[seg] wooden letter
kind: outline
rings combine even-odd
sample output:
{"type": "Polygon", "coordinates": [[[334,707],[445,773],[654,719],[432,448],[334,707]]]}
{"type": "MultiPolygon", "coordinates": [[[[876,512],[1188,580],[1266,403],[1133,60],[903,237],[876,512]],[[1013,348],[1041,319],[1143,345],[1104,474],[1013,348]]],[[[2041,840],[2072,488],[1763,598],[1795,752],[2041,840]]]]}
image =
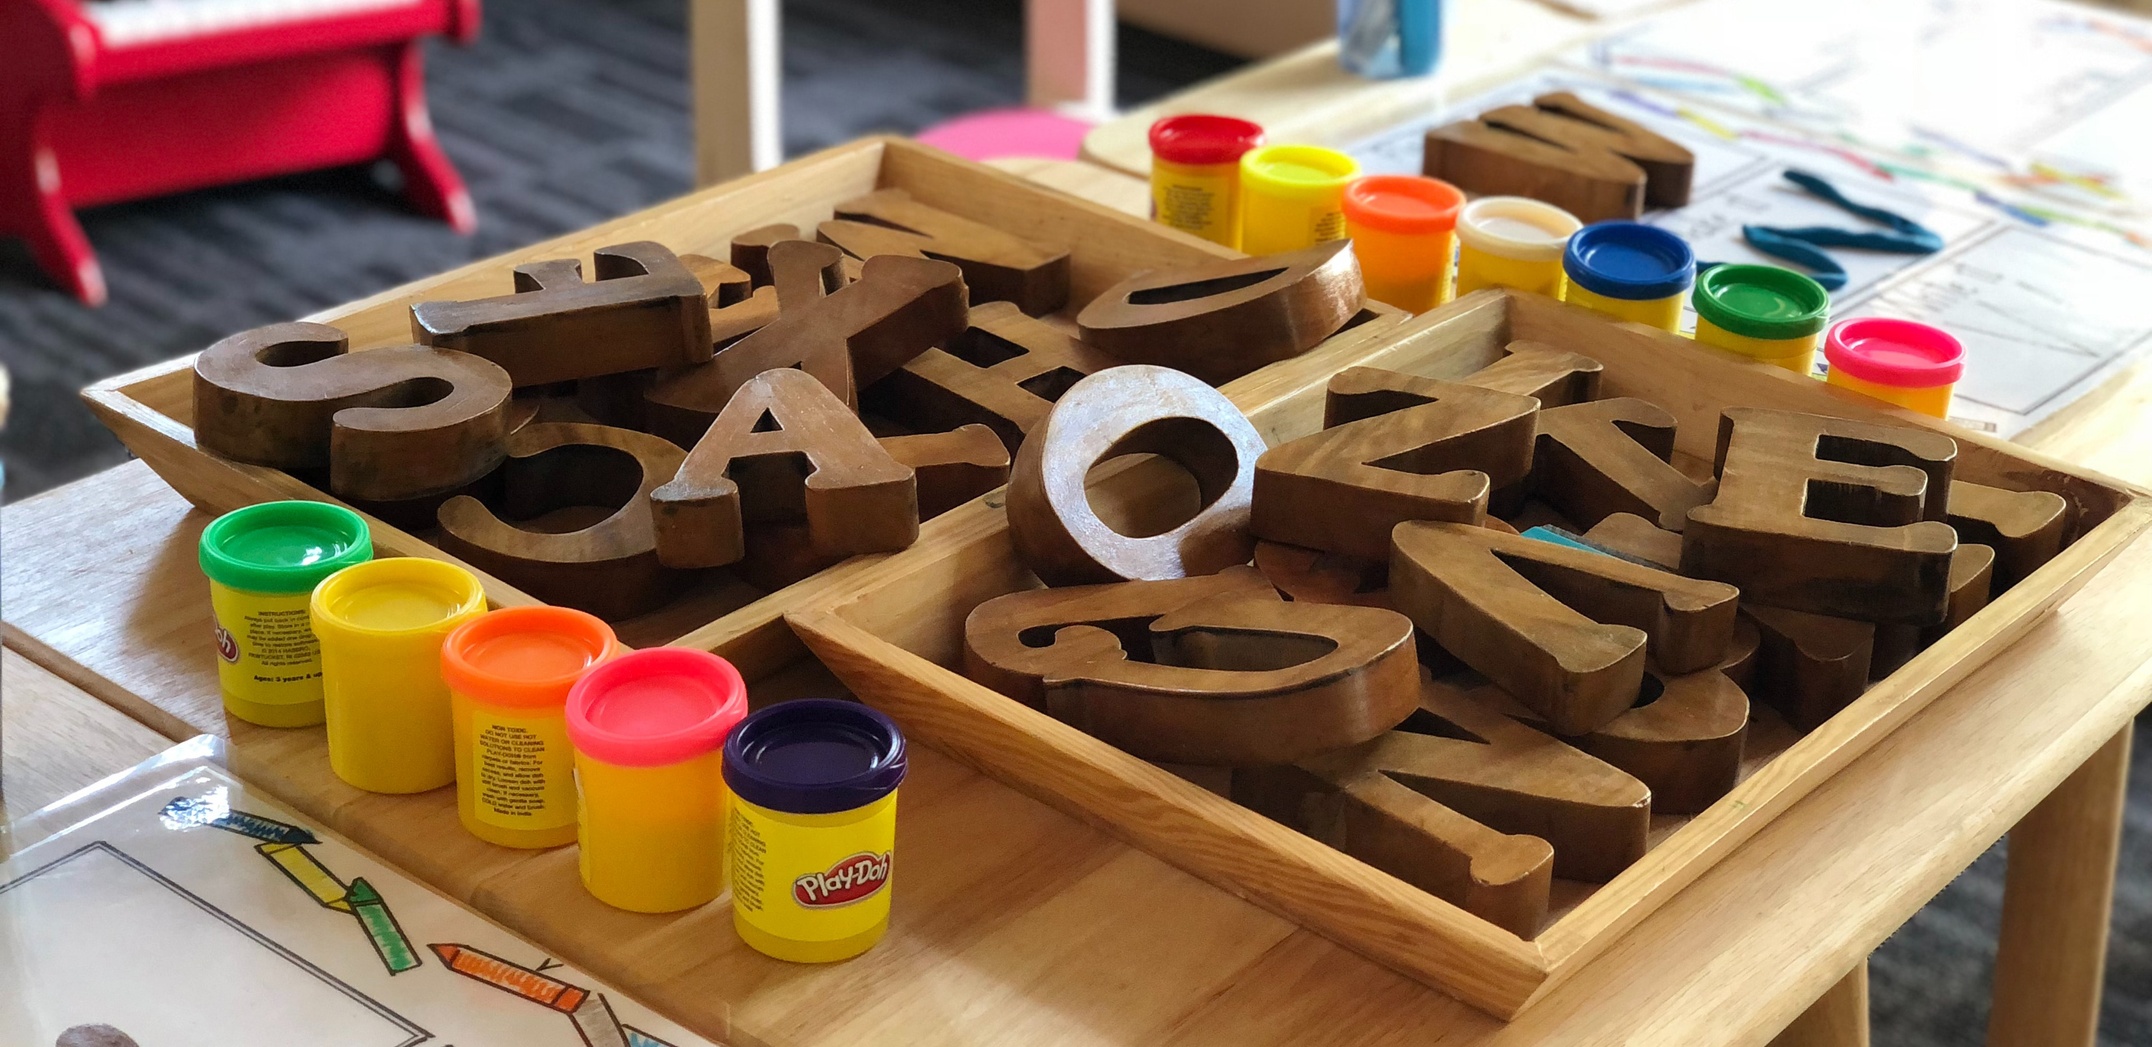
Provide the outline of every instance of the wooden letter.
{"type": "Polygon", "coordinates": [[[991,427],[1013,453],[1066,390],[1088,375],[1122,362],[1022,313],[1010,302],[993,302],[972,307],[966,331],[941,347],[927,350],[863,393],[865,405],[874,413],[919,429],[938,430],[979,423],[991,427]]]}
{"type": "Polygon", "coordinates": [[[669,567],[710,567],[737,562],[744,554],[744,529],[747,524],[806,521],[816,550],[826,555],[892,551],[910,546],[919,532],[914,470],[895,461],[827,387],[801,371],[780,367],[749,380],[689,453],[674,479],[652,492],[658,556],[669,567]]]}
{"type": "MultiPolygon", "coordinates": [[[[1747,619],[1739,620],[1727,656],[1718,667],[1684,675],[1669,675],[1650,665],[1638,703],[1606,725],[1568,743],[1640,779],[1651,791],[1654,814],[1697,814],[1735,786],[1743,757],[1750,711],[1749,698],[1737,676],[1750,677],[1760,641],[1758,629],[1747,619]]],[[[1471,691],[1471,696],[1536,729],[1547,730],[1546,721],[1491,685],[1471,691]]]]}
{"type": "Polygon", "coordinates": [[[292,470],[330,468],[330,489],[340,497],[369,501],[403,501],[452,491],[485,476],[503,460],[511,386],[507,372],[484,359],[457,351],[409,346],[350,352],[346,335],[335,327],[305,322],[269,325],[229,336],[200,353],[195,363],[194,428],[199,448],[238,461],[292,470]]]}
{"type": "Polygon", "coordinates": [[[652,527],[649,493],[676,473],[686,455],[680,448],[656,436],[607,426],[564,422],[530,424],[509,439],[498,511],[470,495],[451,498],[438,509],[442,548],[545,602],[578,608],[612,621],[655,610],[678,592],[686,579],[658,563],[652,527]]]}
{"type": "Polygon", "coordinates": [[[1335,241],[1287,254],[1214,262],[1190,268],[1138,274],[1105,291],[1079,313],[1078,324],[1083,340],[1128,361],[1170,366],[1219,385],[1266,364],[1303,354],[1343,327],[1365,304],[1359,265],[1347,241],[1335,241]]]}
{"type": "Polygon", "coordinates": [[[1899,668],[1925,647],[1934,643],[1986,605],[1990,601],[1997,556],[1993,547],[1976,544],[1961,544],[1952,556],[1950,579],[1951,590],[1946,618],[1940,625],[1922,627],[1898,624],[1879,624],[1876,629],[1874,654],[1870,666],[1871,679],[1880,679],[1899,668]]]}
{"type": "Polygon", "coordinates": [[[943,262],[897,257],[878,258],[867,265],[860,280],[825,294],[824,270],[834,248],[805,241],[784,241],[770,249],[780,311],[778,318],[724,349],[703,366],[662,376],[647,396],[652,430],[690,442],[748,381],[772,369],[798,368],[820,380],[847,408],[856,407],[855,384],[871,384],[929,348],[955,338],[965,325],[965,287],[955,267],[943,262]]]}
{"type": "Polygon", "coordinates": [[[1689,509],[1709,502],[1713,486],[1694,482],[1671,464],[1676,425],[1672,416],[1657,406],[1636,398],[1618,398],[1544,410],[1537,417],[1537,442],[1534,453],[1533,493],[1587,529],[1614,513],[1636,513],[1666,530],[1679,531],[1685,526],[1689,509]]]}
{"type": "Polygon", "coordinates": [[[1687,204],[1695,159],[1689,150],[1639,124],[1586,104],[1570,92],[1540,95],[1530,106],[1504,106],[1472,119],[1428,130],[1424,143],[1423,172],[1476,194],[1529,196],[1561,207],[1585,222],[1638,218],[1645,207],[1678,207],[1687,204]]]}
{"type": "Polygon", "coordinates": [[[1942,621],[1947,607],[1950,556],[1958,542],[1954,531],[1942,521],[1957,444],[1932,431],[1764,409],[1733,408],[1722,417],[1716,459],[1719,487],[1712,503],[1691,510],[1684,534],[1682,573],[1739,585],[1745,602],[1840,617],[1928,626],[1942,621]]]}
{"type": "Polygon", "coordinates": [[[817,236],[859,259],[895,255],[944,260],[958,265],[975,301],[1012,301],[1026,313],[1035,316],[1056,312],[1068,303],[1069,253],[1064,247],[1037,245],[995,228],[915,201],[902,189],[883,189],[835,207],[836,220],[820,223],[817,236]]]}
{"type": "Polygon", "coordinates": [[[1463,384],[1536,398],[1543,409],[1588,402],[1597,398],[1603,366],[1598,360],[1541,343],[1521,340],[1509,343],[1502,359],[1459,380],[1463,384]]]}
{"type": "Polygon", "coordinates": [[[1254,556],[1255,566],[1275,588],[1294,601],[1389,608],[1391,604],[1386,594],[1388,562],[1357,559],[1323,551],[1268,541],[1258,541],[1254,556]]]}
{"type": "Polygon", "coordinates": [[[1545,914],[1549,871],[1574,879],[1607,881],[1644,854],[1653,798],[1643,783],[1601,761],[1480,705],[1454,685],[1422,679],[1420,708],[1397,729],[1358,747],[1305,759],[1293,767],[1235,770],[1233,798],[1526,938],[1536,933],[1545,914]]]}
{"type": "Polygon", "coordinates": [[[1271,449],[1256,464],[1254,529],[1261,538],[1369,559],[1388,559],[1392,527],[1407,520],[1442,520],[1470,524],[1482,518],[1491,489],[1523,481],[1531,469],[1535,402],[1528,397],[1356,366],[1334,376],[1329,383],[1324,430],[1271,449]]]}
{"type": "MultiPolygon", "coordinates": [[[[772,285],[773,277],[768,258],[769,251],[776,243],[805,239],[798,226],[780,223],[758,227],[734,236],[729,245],[730,264],[747,273],[753,285],[758,287],[772,285]]],[[[842,275],[833,268],[828,273],[831,289],[842,284],[842,275]]]]}
{"type": "Polygon", "coordinates": [[[1732,637],[1738,593],[1732,586],[1685,578],[1598,553],[1464,525],[1414,521],[1396,527],[1390,571],[1390,599],[1439,644],[1540,715],[1562,736],[1577,736],[1601,728],[1634,704],[1640,694],[1648,643],[1652,658],[1672,674],[1693,672],[1719,664],[1732,637]]]}
{"type": "Polygon", "coordinates": [[[577,260],[548,260],[515,267],[515,294],[481,300],[420,302],[410,307],[414,339],[423,344],[466,351],[487,358],[507,369],[519,388],[633,370],[693,364],[711,359],[709,314],[702,283],[668,248],[648,241],[599,248],[592,254],[596,280],[585,283],[577,260]]]}
{"type": "Polygon", "coordinates": [[[1743,611],[1757,625],[1761,634],[1753,693],[1777,708],[1794,727],[1805,732],[1815,728],[1864,693],[1869,675],[1876,629],[1871,623],[1755,605],[1743,611]]]}
{"type": "Polygon", "coordinates": [[[915,470],[920,518],[924,521],[1007,483],[1011,461],[1010,452],[988,426],[970,424],[950,431],[880,438],[879,443],[894,460],[915,470]]]}
{"type": "Polygon", "coordinates": [[[713,308],[739,303],[750,297],[753,289],[752,277],[745,271],[724,261],[697,254],[679,255],[679,262],[694,275],[703,290],[706,303],[713,308]]]}
{"type": "Polygon", "coordinates": [[[966,623],[966,674],[1145,760],[1212,765],[1281,764],[1372,739],[1412,713],[1417,667],[1411,622],[1382,609],[1287,603],[1251,568],[1235,567],[1217,576],[1037,590],[998,597],[973,610],[966,623]]]}
{"type": "Polygon", "coordinates": [[[1586,543],[1620,557],[1671,572],[1678,571],[1681,551],[1681,535],[1658,527],[1641,517],[1627,513],[1617,513],[1606,517],[1581,536],[1586,543]]]}
{"type": "Polygon", "coordinates": [[[1951,482],[1947,518],[1962,542],[1985,544],[1995,549],[1994,591],[2000,592],[2017,583],[2062,549],[2070,521],[2069,504],[2059,495],[2045,491],[2015,492],[1962,481],[1951,482]]]}
{"type": "Polygon", "coordinates": [[[1212,573],[1228,566],[1248,563],[1255,543],[1247,524],[1256,462],[1264,453],[1264,439],[1224,395],[1186,374],[1162,367],[1131,365],[1105,370],[1079,381],[1055,405],[1043,424],[1026,437],[1012,469],[1007,506],[1011,535],[1020,558],[1044,583],[1058,585],[1133,579],[1167,579],[1212,573]],[[1086,478],[1093,466],[1108,458],[1143,453],[1155,454],[1179,464],[1196,480],[1202,505],[1191,519],[1158,533],[1135,535],[1119,533],[1102,520],[1088,498],[1086,478]]]}

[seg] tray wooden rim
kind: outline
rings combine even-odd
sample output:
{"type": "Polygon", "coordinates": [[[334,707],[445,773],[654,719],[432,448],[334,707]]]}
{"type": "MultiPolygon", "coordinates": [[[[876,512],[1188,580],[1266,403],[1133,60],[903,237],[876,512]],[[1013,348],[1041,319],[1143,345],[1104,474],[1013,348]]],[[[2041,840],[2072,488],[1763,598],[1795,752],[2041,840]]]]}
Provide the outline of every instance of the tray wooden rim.
{"type": "MultiPolygon", "coordinates": [[[[786,619],[811,650],[863,700],[883,706],[925,740],[1007,783],[1347,946],[1500,1017],[1513,1018],[1787,808],[2015,640],[2152,524],[2152,497],[2141,489],[2024,449],[1635,324],[1605,324],[1611,338],[1652,351],[1684,353],[1709,375],[1760,393],[1763,403],[1797,398],[1809,408],[1936,428],[1971,446],[2099,487],[2117,500],[2110,513],[2045,566],[1808,735],[1529,942],[1159,769],[991,691],[847,618],[845,612],[891,584],[933,584],[953,569],[928,558],[976,556],[1005,531],[1005,519],[972,505],[968,546],[914,549],[855,578],[864,595],[791,612],[786,619]],[[1257,882],[1236,848],[1254,848],[1273,882],[1257,882]],[[1069,761],[1033,781],[1020,772],[1051,759],[1069,761]],[[1306,897],[1310,884],[1345,901],[1306,897]]],[[[1412,358],[1414,345],[1445,327],[1498,313],[1501,331],[1519,314],[1575,322],[1589,313],[1539,297],[1492,290],[1475,294],[1410,322],[1382,347],[1354,362],[1375,367],[1412,358]]],[[[1325,362],[1307,359],[1226,387],[1268,438],[1291,433],[1319,408],[1325,362]]]]}

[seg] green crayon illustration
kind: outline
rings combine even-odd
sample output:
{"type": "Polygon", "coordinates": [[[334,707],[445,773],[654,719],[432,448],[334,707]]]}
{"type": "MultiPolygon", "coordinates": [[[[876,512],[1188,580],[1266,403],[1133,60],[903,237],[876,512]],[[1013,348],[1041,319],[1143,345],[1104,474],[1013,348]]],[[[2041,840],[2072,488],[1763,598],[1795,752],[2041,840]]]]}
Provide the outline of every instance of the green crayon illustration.
{"type": "Polygon", "coordinates": [[[351,879],[345,899],[387,970],[393,975],[419,967],[422,962],[382,897],[363,876],[351,879]]]}

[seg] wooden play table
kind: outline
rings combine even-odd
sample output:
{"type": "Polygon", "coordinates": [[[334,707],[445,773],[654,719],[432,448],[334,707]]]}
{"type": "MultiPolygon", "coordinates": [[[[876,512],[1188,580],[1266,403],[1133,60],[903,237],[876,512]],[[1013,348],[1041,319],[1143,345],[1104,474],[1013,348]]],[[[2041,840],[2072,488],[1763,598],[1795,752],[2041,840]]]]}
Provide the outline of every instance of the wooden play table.
{"type": "MultiPolygon", "coordinates": [[[[602,910],[575,887],[572,854],[508,852],[472,842],[450,818],[369,831],[394,820],[401,798],[301,790],[262,731],[218,714],[207,599],[194,559],[204,516],[137,462],[9,507],[4,514],[5,808],[10,817],[198,731],[256,735],[235,749],[234,770],[459,898],[689,1024],[740,1043],[1308,1044],[1345,1043],[1736,1045],[1865,1043],[1865,955],[2014,825],[1993,1043],[2091,1044],[2132,718],[2152,697],[2152,542],[2139,541],[2013,647],[1969,677],[1678,895],[1585,971],[1507,1025],[1374,964],[927,749],[917,755],[904,826],[907,875],[890,940],[858,962],[829,968],[795,968],[748,953],[713,919],[686,933],[643,935],[637,918],[602,910]]],[[[1141,206],[1126,177],[1079,167],[1010,164],[1046,182],[1124,206],[1141,206]]],[[[2050,436],[2044,449],[2102,461],[2127,480],[2152,480],[2152,465],[2050,436]]],[[[2132,425],[2128,400],[2088,404],[2085,426],[2132,425]]],[[[829,691],[835,683],[810,670],[796,686],[829,691]]],[[[634,218],[659,222],[672,204],[634,218]]]]}

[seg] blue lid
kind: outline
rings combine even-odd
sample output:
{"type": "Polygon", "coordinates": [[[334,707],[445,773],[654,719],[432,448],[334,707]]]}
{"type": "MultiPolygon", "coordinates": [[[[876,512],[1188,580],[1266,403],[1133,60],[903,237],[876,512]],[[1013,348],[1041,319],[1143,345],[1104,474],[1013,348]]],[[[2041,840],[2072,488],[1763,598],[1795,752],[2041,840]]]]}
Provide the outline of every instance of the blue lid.
{"type": "Polygon", "coordinates": [[[832,813],[863,807],[883,798],[898,787],[906,773],[905,738],[893,720],[878,711],[857,702],[829,699],[784,701],[749,714],[731,732],[724,746],[723,776],[736,797],[759,807],[794,814],[832,813]]]}
{"type": "Polygon", "coordinates": [[[1695,279],[1695,257],[1688,243],[1679,236],[1654,226],[1628,221],[1606,221],[1585,226],[1570,237],[1564,255],[1564,269],[1570,281],[1603,297],[1626,300],[1653,300],[1684,294],[1695,279]]]}

